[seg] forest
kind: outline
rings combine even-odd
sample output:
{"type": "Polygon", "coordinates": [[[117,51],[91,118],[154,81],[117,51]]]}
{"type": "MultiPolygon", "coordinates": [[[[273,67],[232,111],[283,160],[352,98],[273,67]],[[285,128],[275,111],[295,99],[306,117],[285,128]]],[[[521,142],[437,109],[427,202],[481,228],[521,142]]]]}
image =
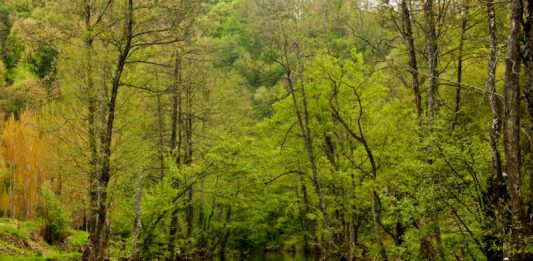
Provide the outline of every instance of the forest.
{"type": "Polygon", "coordinates": [[[135,260],[533,260],[533,0],[0,0],[0,260],[13,260],[135,260]],[[289,257],[269,259],[254,258],[255,253],[286,253],[289,257]]]}

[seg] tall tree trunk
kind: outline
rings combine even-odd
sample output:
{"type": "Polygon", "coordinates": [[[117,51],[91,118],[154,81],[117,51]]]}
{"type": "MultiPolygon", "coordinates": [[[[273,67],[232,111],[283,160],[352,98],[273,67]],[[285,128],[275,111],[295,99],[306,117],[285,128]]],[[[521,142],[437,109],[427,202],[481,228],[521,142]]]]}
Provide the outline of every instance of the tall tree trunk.
{"type": "MultiPolygon", "coordinates": [[[[193,114],[192,110],[193,100],[193,87],[190,83],[186,89],[185,98],[186,96],[186,116],[187,114],[185,125],[185,135],[186,149],[185,164],[188,165],[192,164],[193,150],[192,131],[193,133],[193,114]]],[[[193,234],[194,218],[193,193],[193,189],[192,187],[188,192],[186,212],[187,232],[187,238],[191,238],[193,234]]]]}
{"type": "MultiPolygon", "coordinates": [[[[321,211],[324,216],[324,220],[327,227],[329,228],[330,226],[329,214],[327,208],[318,174],[318,169],[313,144],[313,140],[311,131],[310,126],[310,117],[308,108],[308,104],[304,81],[304,67],[301,54],[299,45],[297,43],[296,48],[296,52],[298,59],[298,75],[301,99],[302,101],[303,126],[301,126],[305,141],[306,149],[310,163],[312,172],[312,179],[315,190],[317,194],[320,206],[321,211]]],[[[294,86],[291,91],[294,92],[294,86]]],[[[294,95],[293,99],[297,97],[294,95]]]]}
{"type": "Polygon", "coordinates": [[[107,214],[108,200],[107,191],[111,173],[111,151],[118,92],[121,83],[120,80],[131,48],[133,35],[133,0],[127,0],[127,8],[126,21],[124,33],[124,43],[120,51],[117,63],[113,77],[110,100],[107,105],[108,109],[107,119],[105,123],[105,135],[102,145],[103,153],[100,167],[98,197],[99,202],[98,207],[98,215],[95,230],[90,233],[88,242],[81,260],[102,260],[106,259],[109,236],[109,224],[107,214]]]}
{"type": "Polygon", "coordinates": [[[171,136],[170,145],[171,153],[174,155],[176,163],[178,166],[181,162],[182,134],[182,98],[180,86],[180,65],[181,61],[180,60],[179,53],[176,52],[175,56],[174,69],[173,75],[174,79],[172,97],[171,136]]]}
{"type": "MultiPolygon", "coordinates": [[[[359,142],[363,145],[367,158],[371,166],[371,178],[375,181],[377,177],[378,166],[371,148],[365,136],[362,123],[361,121],[364,113],[364,108],[362,104],[361,96],[357,93],[356,89],[353,89],[359,109],[359,114],[357,120],[357,128],[355,132],[343,118],[338,110],[334,105],[332,101],[339,91],[334,87],[330,100],[330,107],[333,113],[333,117],[336,118],[351,137],[359,142]]],[[[375,188],[372,188],[372,198],[371,209],[373,221],[374,235],[379,248],[379,256],[380,260],[387,260],[387,255],[380,233],[381,222],[380,220],[381,204],[378,193],[375,188]]],[[[334,86],[338,86],[335,83],[334,86]]]]}
{"type": "Polygon", "coordinates": [[[165,154],[164,134],[165,130],[164,129],[164,123],[163,106],[161,100],[161,96],[158,92],[157,97],[157,112],[158,134],[159,156],[159,162],[160,176],[159,178],[161,182],[163,182],[164,176],[165,161],[164,152],[165,154]]]}
{"type": "Polygon", "coordinates": [[[461,95],[462,83],[463,61],[463,55],[464,43],[466,35],[467,26],[468,18],[468,3],[465,1],[463,1],[462,12],[463,17],[461,23],[461,32],[460,36],[458,49],[457,66],[457,80],[456,78],[457,83],[455,101],[454,116],[454,120],[452,125],[452,129],[455,129],[455,127],[458,123],[458,121],[460,110],[461,95]]]}
{"type": "Polygon", "coordinates": [[[485,206],[486,215],[490,221],[487,221],[487,226],[492,227],[492,219],[496,224],[497,232],[487,234],[484,238],[486,247],[485,254],[489,260],[503,260],[503,247],[502,237],[508,233],[510,213],[508,211],[506,205],[509,200],[509,197],[503,175],[503,168],[499,145],[501,138],[501,107],[499,98],[497,97],[496,88],[497,50],[497,33],[494,0],[487,0],[486,4],[488,21],[488,28],[490,39],[490,52],[486,84],[487,93],[492,115],[492,123],[489,132],[489,136],[492,170],[491,177],[489,180],[487,194],[489,206],[485,206]]]}
{"type": "Polygon", "coordinates": [[[314,222],[314,220],[310,219],[309,214],[311,214],[311,205],[308,194],[304,173],[300,173],[299,175],[301,186],[303,201],[305,213],[304,217],[307,225],[307,228],[310,234],[311,240],[315,240],[316,238],[316,225],[314,222]]]}
{"type": "Polygon", "coordinates": [[[229,237],[231,233],[231,228],[227,228],[227,226],[231,220],[232,210],[232,209],[231,205],[229,205],[226,213],[226,217],[224,225],[224,229],[225,231],[223,236],[221,240],[220,253],[221,256],[225,256],[226,251],[226,247],[229,237]]]}
{"type": "Polygon", "coordinates": [[[434,10],[434,0],[425,0],[423,8],[425,15],[425,32],[427,48],[428,64],[428,80],[429,84],[427,104],[427,112],[428,116],[432,119],[435,115],[438,108],[437,94],[438,90],[438,70],[437,72],[438,56],[437,40],[436,31],[436,26],[434,10]]]}
{"type": "MultiPolygon", "coordinates": [[[[521,57],[520,48],[522,17],[522,0],[511,0],[510,17],[510,29],[508,43],[508,49],[505,62],[506,62],[504,99],[504,146],[506,162],[505,167],[505,171],[508,176],[509,187],[511,199],[512,227],[512,244],[515,249],[524,247],[523,243],[524,231],[528,225],[524,211],[524,204],[521,191],[520,154],[520,99],[519,76],[521,68],[521,57]]],[[[521,257],[515,254],[515,260],[521,257]]]]}
{"type": "MultiPolygon", "coordinates": [[[[319,204],[320,209],[324,216],[326,222],[329,222],[325,202],[323,198],[322,190],[318,178],[318,172],[315,159],[313,146],[312,139],[309,135],[310,135],[309,121],[309,116],[308,112],[301,112],[292,78],[292,70],[287,70],[286,75],[287,79],[291,97],[292,97],[294,109],[297,117],[299,126],[302,133],[304,144],[307,154],[309,162],[311,166],[312,175],[312,179],[315,190],[319,198],[319,204]]],[[[301,95],[305,96],[305,92],[304,88],[301,88],[301,95]]],[[[305,109],[308,103],[305,100],[305,109]]]]}
{"type": "Polygon", "coordinates": [[[422,104],[422,100],[420,92],[419,79],[419,74],[418,70],[414,40],[412,29],[411,16],[407,1],[408,0],[402,0],[401,3],[402,17],[403,31],[403,35],[408,45],[409,61],[410,71],[412,79],[412,84],[414,95],[418,118],[420,119],[422,115],[423,111],[422,104]]]}
{"type": "Polygon", "coordinates": [[[308,198],[307,189],[305,182],[305,178],[304,174],[300,172],[297,174],[299,178],[300,184],[296,183],[295,186],[295,191],[298,202],[299,209],[302,226],[305,232],[304,235],[304,251],[310,251],[310,240],[314,240],[315,236],[315,229],[311,219],[309,218],[310,210],[310,203],[308,198]],[[298,184],[300,186],[302,193],[302,200],[300,203],[300,197],[298,184]],[[303,205],[303,209],[299,206],[303,205]],[[309,232],[309,235],[306,233],[309,232]]]}
{"type": "Polygon", "coordinates": [[[85,57],[85,89],[88,100],[88,112],[87,119],[88,139],[91,158],[90,157],[89,192],[90,200],[88,226],[88,232],[94,232],[97,217],[98,203],[98,167],[99,163],[98,146],[98,133],[96,121],[97,109],[98,111],[97,99],[98,91],[95,89],[93,77],[93,71],[92,58],[94,54],[93,41],[92,23],[91,19],[92,15],[91,10],[91,4],[89,0],[85,0],[85,25],[86,35],[84,41],[85,47],[84,51],[85,57]]]}
{"type": "MultiPolygon", "coordinates": [[[[529,194],[528,211],[527,216],[529,223],[533,223],[533,0],[526,0],[526,21],[524,25],[524,37],[525,41],[524,62],[525,87],[524,90],[527,104],[529,125],[530,152],[529,167],[529,185],[530,183],[529,194]]],[[[529,234],[533,234],[533,229],[530,229],[529,234]]]]}
{"type": "Polygon", "coordinates": [[[192,189],[188,191],[187,198],[186,216],[187,228],[187,238],[190,239],[191,239],[193,234],[194,220],[194,216],[193,197],[193,193],[192,189]]]}
{"type": "Polygon", "coordinates": [[[16,179],[16,175],[15,170],[16,172],[16,166],[14,162],[16,162],[16,154],[13,163],[10,164],[10,177],[9,196],[9,216],[10,218],[14,218],[15,217],[14,204],[14,198],[16,179]]]}
{"type": "Polygon", "coordinates": [[[308,110],[307,98],[303,81],[303,67],[301,54],[298,45],[296,49],[298,75],[296,76],[300,82],[301,107],[297,96],[294,78],[293,71],[290,65],[291,63],[289,56],[289,49],[290,49],[288,36],[283,30],[283,44],[282,49],[284,62],[282,64],[285,70],[285,75],[290,95],[292,99],[295,114],[296,114],[298,125],[302,134],[302,138],[304,143],[304,147],[306,151],[311,169],[313,185],[319,201],[319,208],[323,215],[327,227],[329,227],[329,217],[320,182],[318,178],[318,171],[316,163],[316,159],[314,154],[313,141],[311,136],[310,123],[310,118],[308,110]]]}
{"type": "MultiPolygon", "coordinates": [[[[179,53],[175,52],[175,57],[173,77],[174,77],[172,100],[172,113],[170,149],[176,164],[179,167],[181,163],[182,133],[182,98],[180,86],[180,60],[179,53]]],[[[168,248],[171,256],[171,260],[175,260],[175,242],[177,238],[179,222],[178,218],[179,212],[177,209],[172,212],[169,233],[169,243],[168,248]]],[[[172,187],[177,188],[178,186],[177,181],[173,181],[172,187]]]]}
{"type": "MultiPolygon", "coordinates": [[[[428,61],[428,87],[427,110],[427,115],[429,119],[429,132],[433,132],[433,120],[438,112],[439,106],[437,98],[438,92],[438,79],[439,75],[438,70],[438,62],[439,54],[437,42],[437,28],[435,10],[439,10],[441,6],[434,6],[434,0],[425,0],[423,5],[424,17],[425,15],[424,29],[428,61]]],[[[431,231],[421,243],[421,247],[429,247],[426,252],[430,254],[434,259],[444,258],[440,255],[443,251],[442,247],[439,243],[440,237],[439,227],[436,210],[432,209],[424,213],[424,218],[428,219],[429,224],[428,225],[431,231]]],[[[433,161],[430,157],[427,161],[430,166],[433,161]]],[[[431,183],[435,183],[435,179],[432,179],[431,183]]]]}
{"type": "MultiPolygon", "coordinates": [[[[225,231],[224,235],[221,242],[221,256],[225,256],[225,250],[229,237],[231,233],[231,228],[228,228],[229,223],[231,222],[232,214],[232,206],[230,203],[227,210],[225,222],[223,226],[223,231],[225,231]]],[[[238,186],[234,196],[234,200],[236,200],[240,191],[240,186],[238,186]]]]}
{"type": "Polygon", "coordinates": [[[378,245],[379,256],[379,260],[388,260],[387,257],[386,251],[383,242],[383,240],[380,235],[380,219],[379,214],[380,210],[377,208],[380,208],[380,204],[378,196],[376,191],[373,188],[372,193],[371,210],[372,212],[374,235],[376,242],[378,245]]]}

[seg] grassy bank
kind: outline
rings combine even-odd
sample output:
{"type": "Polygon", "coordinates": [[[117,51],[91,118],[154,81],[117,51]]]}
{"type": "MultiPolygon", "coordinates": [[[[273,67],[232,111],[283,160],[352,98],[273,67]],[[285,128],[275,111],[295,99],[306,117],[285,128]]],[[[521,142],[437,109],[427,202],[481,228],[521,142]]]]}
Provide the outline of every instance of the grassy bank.
{"type": "Polygon", "coordinates": [[[7,260],[75,260],[79,258],[84,245],[86,244],[88,234],[84,231],[70,230],[68,236],[65,241],[59,244],[51,245],[44,241],[40,234],[41,226],[40,221],[21,221],[16,219],[0,218],[0,260],[7,260]]]}

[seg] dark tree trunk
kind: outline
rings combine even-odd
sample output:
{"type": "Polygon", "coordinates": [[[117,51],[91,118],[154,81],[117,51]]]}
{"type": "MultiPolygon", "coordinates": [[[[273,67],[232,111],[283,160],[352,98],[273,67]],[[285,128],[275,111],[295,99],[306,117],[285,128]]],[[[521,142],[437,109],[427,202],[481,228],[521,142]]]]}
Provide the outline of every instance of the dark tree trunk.
{"type": "Polygon", "coordinates": [[[497,33],[494,0],[488,0],[486,3],[488,22],[488,28],[490,39],[490,52],[486,85],[489,103],[491,107],[492,117],[492,123],[489,132],[489,137],[491,157],[492,169],[491,177],[488,182],[488,188],[485,196],[489,204],[485,208],[485,214],[489,220],[486,225],[488,229],[495,232],[489,233],[484,237],[485,247],[485,254],[488,260],[503,260],[503,242],[501,238],[508,233],[510,213],[507,210],[506,204],[509,200],[509,197],[503,175],[503,168],[499,145],[501,138],[501,119],[502,115],[500,101],[496,92],[496,80],[495,78],[497,66],[497,33]],[[496,231],[494,231],[494,225],[496,225],[496,231]]]}
{"type": "Polygon", "coordinates": [[[158,134],[159,156],[159,162],[160,182],[163,182],[165,170],[165,161],[164,152],[165,154],[164,134],[165,130],[164,129],[164,124],[163,105],[161,100],[161,96],[158,92],[157,99],[157,114],[158,134]]]}
{"type": "MultiPolygon", "coordinates": [[[[171,134],[170,147],[170,151],[173,156],[177,166],[181,164],[182,132],[182,100],[180,86],[180,62],[179,53],[176,53],[174,65],[174,79],[172,97],[171,134]]],[[[178,221],[179,210],[172,211],[169,232],[169,239],[168,248],[171,256],[171,260],[175,260],[175,243],[178,234],[179,220],[178,221]]],[[[178,186],[177,181],[173,181],[172,187],[177,188],[178,186]]]]}
{"type": "Polygon", "coordinates": [[[189,190],[187,198],[186,216],[187,228],[187,237],[188,239],[192,238],[193,233],[194,221],[194,217],[193,198],[193,194],[192,190],[189,190]]]}
{"type": "MultiPolygon", "coordinates": [[[[520,154],[520,95],[519,78],[521,67],[521,59],[520,46],[522,19],[522,0],[511,0],[510,17],[510,29],[508,43],[508,49],[505,61],[506,66],[505,75],[504,104],[504,146],[506,162],[505,167],[505,171],[508,176],[508,186],[511,198],[512,228],[512,245],[515,249],[524,247],[523,242],[524,232],[528,225],[524,210],[524,202],[521,191],[521,176],[520,169],[521,165],[520,154]]],[[[515,254],[515,259],[521,259],[520,255],[515,254]]]]}
{"type": "Polygon", "coordinates": [[[170,147],[171,151],[175,158],[176,164],[180,165],[181,161],[182,136],[182,96],[180,86],[180,65],[181,61],[180,60],[179,53],[175,53],[176,56],[174,66],[174,83],[172,95],[171,133],[170,147]]]}
{"type": "Polygon", "coordinates": [[[289,93],[292,99],[294,109],[297,119],[298,125],[302,134],[304,145],[308,158],[312,173],[312,181],[319,200],[319,208],[323,215],[327,227],[329,227],[329,215],[327,209],[320,182],[318,178],[318,171],[316,163],[316,159],[314,153],[313,140],[310,127],[310,118],[308,110],[307,98],[305,90],[305,86],[303,80],[303,62],[298,45],[296,48],[296,54],[298,59],[297,63],[298,67],[298,74],[297,76],[300,84],[301,106],[297,96],[295,83],[293,77],[294,79],[293,71],[290,65],[290,61],[289,54],[291,46],[289,46],[289,36],[284,33],[283,36],[283,47],[282,45],[283,59],[282,66],[284,67],[289,93]]]}
{"type": "MultiPolygon", "coordinates": [[[[229,228],[227,227],[230,222],[231,222],[232,214],[232,207],[233,206],[229,205],[227,210],[226,217],[223,229],[225,232],[223,237],[221,241],[221,256],[224,256],[225,254],[225,250],[229,237],[231,233],[231,228],[229,228]]],[[[238,195],[240,192],[240,187],[237,187],[237,191],[236,191],[234,196],[235,200],[237,199],[238,195]]]]}
{"type": "MultiPolygon", "coordinates": [[[[188,165],[192,164],[193,156],[193,142],[192,138],[193,126],[193,114],[192,110],[193,100],[193,86],[189,84],[186,89],[185,97],[186,99],[186,116],[187,114],[185,125],[185,139],[186,147],[185,164],[188,165]]],[[[193,234],[194,220],[193,192],[192,186],[188,192],[186,212],[187,232],[187,238],[191,238],[193,234]]]]}
{"type": "MultiPolygon", "coordinates": [[[[312,149],[308,147],[312,144],[307,136],[307,131],[304,124],[296,96],[291,73],[290,69],[286,71],[286,75],[288,83],[289,90],[293,101],[293,104],[303,138],[308,157],[313,171],[316,171],[316,167],[312,150],[312,149]]],[[[305,184],[305,175],[300,173],[300,178],[305,208],[306,213],[305,218],[307,225],[307,229],[309,230],[312,240],[316,240],[314,225],[312,224],[313,220],[309,220],[308,214],[310,214],[310,204],[308,196],[307,187],[305,184]]],[[[324,214],[324,210],[321,204],[321,210],[324,214]]],[[[315,185],[315,191],[317,188],[315,185]]]]}
{"type": "Polygon", "coordinates": [[[85,5],[85,30],[87,31],[85,39],[85,64],[86,92],[88,100],[88,114],[87,118],[88,124],[88,138],[91,155],[90,162],[90,170],[89,181],[90,185],[89,190],[90,202],[89,207],[88,232],[93,232],[96,226],[98,207],[98,166],[99,162],[98,147],[98,133],[96,121],[97,108],[97,91],[94,86],[92,58],[94,51],[93,44],[94,40],[92,34],[92,23],[91,18],[92,14],[90,1],[86,0],[85,5]]]}
{"type": "MultiPolygon", "coordinates": [[[[363,145],[366,155],[371,167],[370,173],[373,180],[377,178],[378,165],[377,164],[372,150],[365,136],[362,123],[361,121],[364,114],[364,109],[360,95],[355,88],[352,88],[359,111],[356,124],[356,128],[355,130],[344,120],[339,111],[333,102],[338,92],[337,88],[338,84],[334,83],[331,97],[329,102],[333,113],[333,117],[338,120],[341,125],[347,132],[349,136],[361,143],[363,145]]],[[[380,219],[381,204],[378,193],[374,188],[371,192],[372,194],[371,209],[373,221],[373,230],[376,242],[379,248],[379,256],[380,260],[387,260],[387,256],[383,241],[380,235],[381,220],[380,219]]]]}
{"type": "Polygon", "coordinates": [[[411,16],[407,1],[408,0],[402,0],[401,3],[402,16],[403,30],[403,35],[408,44],[409,62],[409,70],[411,74],[412,80],[412,84],[414,95],[418,118],[421,118],[423,111],[422,104],[422,100],[420,92],[419,79],[418,65],[417,64],[416,53],[412,28],[411,16]]]}
{"type": "Polygon", "coordinates": [[[457,66],[457,80],[456,78],[457,83],[455,101],[454,115],[454,119],[452,129],[455,129],[455,127],[458,123],[458,120],[460,112],[461,95],[462,83],[463,61],[463,55],[464,43],[466,35],[467,26],[468,18],[468,3],[465,1],[463,1],[462,12],[463,17],[461,23],[461,32],[460,36],[458,49],[457,66]]]}
{"type": "MultiPolygon", "coordinates": [[[[318,170],[314,148],[313,143],[313,139],[310,124],[310,116],[309,114],[307,96],[304,81],[304,67],[300,50],[299,45],[297,45],[296,51],[298,59],[298,73],[300,92],[302,103],[303,125],[301,126],[305,141],[307,153],[309,158],[310,163],[312,172],[312,179],[314,187],[318,197],[321,211],[324,216],[324,220],[328,229],[330,226],[329,214],[328,212],[326,202],[323,193],[321,184],[318,175],[318,170]]],[[[291,89],[294,94],[294,87],[291,89]]],[[[294,95],[293,98],[297,98],[294,95]]],[[[297,102],[296,100],[293,102],[297,102]]]]}
{"type": "MultiPolygon", "coordinates": [[[[303,172],[298,172],[299,181],[302,194],[302,200],[301,205],[303,205],[303,211],[301,208],[300,211],[301,220],[304,230],[310,234],[304,233],[304,251],[311,251],[309,241],[314,240],[316,236],[315,227],[313,220],[309,219],[309,215],[311,212],[310,208],[310,204],[307,189],[305,182],[305,176],[303,172]]],[[[299,198],[298,186],[296,186],[296,194],[299,198]]]]}
{"type": "MultiPolygon", "coordinates": [[[[437,42],[437,15],[434,13],[438,10],[440,16],[444,10],[445,3],[438,1],[435,7],[435,0],[425,0],[423,6],[423,10],[425,18],[424,25],[424,30],[426,41],[426,46],[428,62],[428,87],[427,110],[427,115],[429,119],[429,132],[433,132],[433,120],[438,112],[439,108],[439,104],[437,99],[439,82],[438,63],[439,54],[437,42]]],[[[429,224],[427,225],[431,231],[421,243],[421,248],[425,248],[430,247],[425,254],[429,253],[433,259],[439,259],[444,257],[442,255],[443,251],[442,246],[440,243],[440,227],[436,218],[437,214],[433,208],[425,213],[423,213],[429,224]]],[[[433,160],[431,156],[427,160],[428,165],[433,165],[433,160]]],[[[435,183],[435,179],[432,179],[431,183],[435,183]]]]}
{"type": "Polygon", "coordinates": [[[124,43],[120,50],[120,52],[113,77],[110,99],[108,103],[108,112],[107,119],[105,123],[105,133],[102,145],[103,151],[98,182],[99,183],[98,194],[98,214],[95,229],[90,233],[88,242],[82,257],[83,260],[102,260],[106,259],[109,237],[109,224],[107,214],[108,200],[107,193],[108,185],[111,175],[111,150],[115,117],[118,92],[121,83],[120,81],[131,47],[133,35],[133,0],[127,0],[127,6],[126,23],[124,33],[124,43]]]}
{"type": "Polygon", "coordinates": [[[434,10],[434,0],[425,0],[423,8],[425,15],[425,32],[427,48],[428,64],[428,78],[429,86],[428,90],[427,109],[427,113],[430,118],[433,118],[438,108],[437,94],[438,92],[438,73],[437,69],[438,61],[438,52],[436,30],[436,24],[434,10]]]}
{"type": "MultiPolygon", "coordinates": [[[[526,0],[526,21],[524,25],[524,37],[525,41],[524,62],[525,87],[524,90],[527,104],[528,118],[530,126],[529,127],[530,148],[529,171],[530,179],[528,210],[527,216],[529,224],[533,222],[533,0],[526,0]]],[[[529,235],[533,234],[533,229],[530,228],[529,235]]]]}

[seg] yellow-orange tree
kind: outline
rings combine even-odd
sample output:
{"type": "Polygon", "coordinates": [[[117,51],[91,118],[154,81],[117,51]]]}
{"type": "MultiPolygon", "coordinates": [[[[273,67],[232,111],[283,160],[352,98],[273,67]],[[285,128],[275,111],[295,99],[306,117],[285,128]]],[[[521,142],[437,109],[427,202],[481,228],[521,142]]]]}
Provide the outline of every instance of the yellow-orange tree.
{"type": "Polygon", "coordinates": [[[50,155],[50,148],[47,137],[38,132],[33,123],[34,117],[29,113],[24,113],[17,122],[14,117],[10,117],[7,121],[1,134],[0,164],[4,165],[0,169],[2,184],[2,189],[0,195],[1,214],[13,217],[28,219],[35,216],[36,208],[38,204],[40,184],[49,179],[51,175],[47,163],[47,157],[42,155],[50,155]]]}

